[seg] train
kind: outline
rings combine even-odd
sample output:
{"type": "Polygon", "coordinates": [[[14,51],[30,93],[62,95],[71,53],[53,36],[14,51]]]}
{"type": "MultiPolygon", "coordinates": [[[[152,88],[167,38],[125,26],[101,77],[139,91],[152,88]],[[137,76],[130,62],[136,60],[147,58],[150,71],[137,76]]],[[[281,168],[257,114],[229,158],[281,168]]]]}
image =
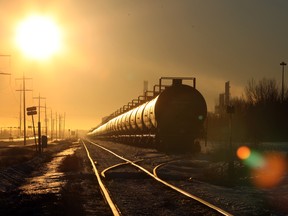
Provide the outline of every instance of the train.
{"type": "Polygon", "coordinates": [[[204,137],[205,133],[204,123],[207,115],[207,105],[203,96],[196,88],[196,78],[190,77],[160,77],[158,86],[154,84],[153,91],[145,91],[145,93],[122,107],[104,119],[101,124],[89,131],[87,135],[91,138],[103,139],[139,145],[143,143],[153,145],[155,148],[163,150],[180,150],[184,151],[189,150],[196,152],[200,151],[199,139],[204,137]]]}

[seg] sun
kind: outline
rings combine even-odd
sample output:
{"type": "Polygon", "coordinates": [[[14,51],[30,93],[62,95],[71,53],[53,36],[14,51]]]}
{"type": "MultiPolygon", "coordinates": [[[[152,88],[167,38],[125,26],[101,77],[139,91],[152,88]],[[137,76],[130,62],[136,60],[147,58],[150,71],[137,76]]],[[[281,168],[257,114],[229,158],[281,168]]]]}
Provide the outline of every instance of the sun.
{"type": "Polygon", "coordinates": [[[35,15],[29,17],[21,22],[18,26],[16,30],[16,43],[24,54],[28,57],[34,59],[46,59],[50,57],[59,51],[61,46],[61,33],[56,23],[49,17],[35,15]]]}

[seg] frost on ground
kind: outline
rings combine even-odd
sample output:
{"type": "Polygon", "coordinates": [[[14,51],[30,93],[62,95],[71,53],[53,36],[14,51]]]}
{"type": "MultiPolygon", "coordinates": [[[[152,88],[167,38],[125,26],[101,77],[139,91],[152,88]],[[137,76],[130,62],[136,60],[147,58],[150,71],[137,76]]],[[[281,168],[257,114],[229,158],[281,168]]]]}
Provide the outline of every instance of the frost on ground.
{"type": "Polygon", "coordinates": [[[52,145],[46,149],[42,155],[37,155],[30,158],[25,162],[17,163],[7,168],[0,169],[0,215],[91,215],[105,215],[106,212],[110,213],[97,187],[95,187],[95,178],[89,166],[89,162],[85,162],[85,152],[80,149],[80,144],[73,144],[69,142],[52,145]],[[95,202],[97,202],[97,207],[95,210],[95,202]]]}
{"type": "MultiPolygon", "coordinates": [[[[80,144],[63,143],[60,145],[50,146],[41,157],[35,156],[33,148],[29,150],[14,149],[13,151],[9,149],[0,148],[1,157],[0,180],[0,215],[50,215],[52,214],[57,215],[61,214],[72,215],[110,215],[110,211],[103,200],[98,188],[95,185],[95,177],[92,172],[90,162],[88,162],[85,153],[80,144]],[[67,154],[63,153],[68,149],[74,152],[67,154]]],[[[235,160],[233,178],[229,177],[228,172],[228,163],[221,161],[221,154],[219,157],[219,152],[213,152],[209,150],[201,154],[197,157],[190,158],[189,162],[185,161],[170,164],[170,167],[166,167],[169,172],[170,177],[177,176],[181,173],[186,173],[183,180],[175,178],[180,187],[188,190],[192,193],[236,215],[288,215],[288,181],[287,170],[276,186],[269,188],[260,188],[255,186],[254,180],[260,177],[255,174],[251,174],[251,169],[244,164],[240,160],[235,160]]],[[[140,159],[151,160],[151,164],[157,165],[160,160],[169,160],[174,158],[170,155],[160,154],[154,150],[135,148],[134,157],[140,159]]],[[[129,146],[121,147],[121,145],[115,145],[115,148],[122,148],[126,152],[133,152],[129,146]]],[[[221,151],[224,156],[226,151],[221,151]]]]}
{"type": "MultiPolygon", "coordinates": [[[[229,160],[225,159],[225,155],[227,154],[227,149],[219,147],[219,145],[209,143],[205,149],[207,153],[214,152],[210,158],[211,163],[200,178],[210,185],[207,186],[207,194],[219,194],[221,201],[232,208],[234,215],[288,215],[288,143],[265,143],[255,146],[247,144],[238,144],[234,146],[235,158],[233,165],[233,173],[229,175],[229,160]],[[250,155],[245,160],[241,160],[236,157],[237,148],[244,145],[249,147],[250,151],[250,155]]],[[[200,188],[205,188],[204,183],[200,188]]]]}

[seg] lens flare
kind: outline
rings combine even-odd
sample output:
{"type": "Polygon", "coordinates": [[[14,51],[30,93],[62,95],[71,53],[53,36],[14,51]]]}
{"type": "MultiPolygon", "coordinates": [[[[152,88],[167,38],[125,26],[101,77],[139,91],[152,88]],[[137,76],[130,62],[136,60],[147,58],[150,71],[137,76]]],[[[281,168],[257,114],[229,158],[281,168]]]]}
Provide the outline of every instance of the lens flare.
{"type": "Polygon", "coordinates": [[[203,120],[205,118],[201,115],[199,115],[198,118],[198,120],[203,120]]]}
{"type": "Polygon", "coordinates": [[[251,168],[255,168],[262,167],[265,163],[265,162],[262,155],[256,151],[250,149],[250,148],[246,146],[242,146],[238,148],[236,153],[239,159],[243,160],[243,163],[250,167],[251,168]]]}
{"type": "Polygon", "coordinates": [[[253,181],[256,186],[260,188],[271,188],[276,186],[280,183],[284,176],[287,168],[283,155],[275,153],[271,153],[264,156],[265,163],[263,167],[256,168],[252,170],[253,181]]]}
{"type": "Polygon", "coordinates": [[[244,160],[248,158],[249,157],[251,153],[250,149],[246,146],[242,146],[240,147],[239,147],[237,151],[237,155],[239,159],[244,160]]]}
{"type": "Polygon", "coordinates": [[[262,154],[254,150],[252,150],[246,146],[242,146],[237,149],[237,154],[238,158],[242,160],[245,165],[251,169],[251,176],[253,180],[253,184],[257,187],[262,188],[271,188],[276,186],[280,183],[284,176],[287,171],[287,167],[285,158],[282,154],[273,152],[262,154]]]}
{"type": "Polygon", "coordinates": [[[245,161],[244,159],[244,164],[248,165],[251,168],[256,168],[263,167],[265,164],[265,160],[261,154],[256,151],[251,151],[250,155],[245,161]]]}

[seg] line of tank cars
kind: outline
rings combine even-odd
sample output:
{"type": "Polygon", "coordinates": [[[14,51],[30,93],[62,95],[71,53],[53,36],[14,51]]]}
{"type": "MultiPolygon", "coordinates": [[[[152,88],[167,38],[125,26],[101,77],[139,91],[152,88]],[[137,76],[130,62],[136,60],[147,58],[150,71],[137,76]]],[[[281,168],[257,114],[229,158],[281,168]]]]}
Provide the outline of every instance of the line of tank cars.
{"type": "Polygon", "coordinates": [[[155,85],[152,91],[146,91],[144,95],[139,97],[109,116],[98,126],[92,129],[88,134],[89,137],[110,140],[135,144],[153,144],[155,148],[167,150],[177,149],[182,150],[200,151],[200,146],[196,139],[203,137],[204,131],[204,124],[207,114],[207,106],[204,98],[200,92],[196,89],[196,79],[189,77],[163,77],[159,79],[159,85],[155,85]],[[187,84],[183,84],[183,82],[193,83],[191,85],[187,84]],[[164,81],[171,83],[163,85],[164,81]]]}

